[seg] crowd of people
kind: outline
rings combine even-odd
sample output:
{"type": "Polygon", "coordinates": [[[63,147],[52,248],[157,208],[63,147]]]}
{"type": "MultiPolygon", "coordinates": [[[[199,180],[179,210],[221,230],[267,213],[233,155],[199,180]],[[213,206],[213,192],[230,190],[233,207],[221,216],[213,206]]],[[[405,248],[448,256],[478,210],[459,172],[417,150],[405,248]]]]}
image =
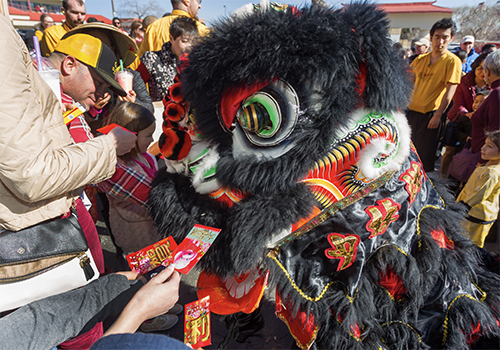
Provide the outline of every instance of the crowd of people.
{"type": "MultiPolygon", "coordinates": [[[[441,148],[445,148],[440,163],[440,174],[443,179],[453,182],[452,187],[457,186],[458,201],[463,201],[470,208],[467,225],[472,238],[477,245],[482,248],[486,238],[498,216],[500,188],[498,180],[498,156],[491,158],[485,158],[483,149],[493,147],[498,153],[498,142],[494,135],[500,129],[499,82],[498,78],[500,53],[491,45],[484,47],[481,55],[474,50],[474,36],[468,35],[463,37],[457,50],[453,53],[447,49],[456,34],[456,27],[452,19],[442,19],[434,24],[430,32],[430,43],[425,37],[416,42],[419,52],[431,51],[413,58],[410,65],[415,84],[414,94],[407,113],[407,117],[412,129],[412,140],[423,163],[425,172],[435,172],[436,160],[441,153],[441,148]],[[459,158],[463,157],[467,151],[469,170],[457,169],[459,158]],[[488,138],[488,147],[485,143],[488,138]]],[[[492,236],[496,237],[496,232],[492,231],[492,236]]]]}
{"type": "MultiPolygon", "coordinates": [[[[155,122],[153,102],[161,101],[174,81],[181,58],[210,29],[197,19],[202,0],[171,0],[173,11],[162,18],[151,16],[132,23],[130,33],[123,30],[120,18],[113,18],[113,26],[87,20],[84,0],[63,0],[64,23],[55,26],[51,15],[43,14],[36,34],[40,42],[43,69],[38,68],[4,13],[0,21],[4,51],[2,85],[0,124],[2,134],[0,168],[0,229],[15,231],[61,217],[75,204],[80,223],[100,274],[105,274],[104,257],[95,225],[98,217],[97,202],[103,207],[102,215],[121,259],[127,254],[159,241],[159,237],[146,208],[151,183],[159,167],[157,155],[148,153],[148,148],[154,141],[155,122]],[[57,103],[56,98],[37,73],[37,69],[60,71],[61,103],[57,103]],[[113,78],[120,65],[132,74],[132,83],[127,90],[113,78]],[[63,123],[63,112],[80,105],[87,111],[67,123],[63,123]],[[126,129],[115,128],[105,136],[96,130],[112,122],[126,129]],[[87,200],[91,203],[90,211],[83,205],[87,200]]],[[[413,97],[406,115],[412,130],[412,140],[426,172],[434,172],[444,129],[453,126],[453,137],[441,159],[441,175],[448,181],[458,181],[457,200],[465,203],[469,209],[466,225],[473,241],[481,248],[498,216],[500,190],[500,52],[487,45],[482,54],[474,51],[474,36],[464,35],[460,45],[463,58],[447,49],[458,30],[451,19],[442,19],[434,24],[428,37],[415,41],[415,53],[407,59],[415,84],[413,97]],[[448,173],[455,159],[464,149],[469,150],[473,167],[468,179],[456,179],[448,173]]],[[[37,301],[13,311],[0,313],[1,348],[99,348],[119,347],[120,342],[138,343],[146,341],[181,349],[183,345],[165,337],[161,341],[117,334],[170,329],[177,323],[179,310],[178,299],[180,275],[172,269],[166,269],[148,282],[129,272],[114,272],[78,289],[37,301]],[[103,335],[102,322],[107,316],[122,312],[119,318],[103,335]],[[50,320],[43,316],[52,311],[57,316],[50,320]],[[22,336],[26,331],[33,336],[22,336]]]]}
{"type": "MultiPolygon", "coordinates": [[[[479,53],[474,49],[475,39],[473,35],[465,35],[456,50],[449,50],[448,46],[455,37],[456,27],[451,19],[443,19],[435,24],[428,35],[414,41],[411,56],[398,42],[393,46],[399,56],[406,61],[415,83],[415,90],[406,115],[412,129],[412,141],[418,151],[426,172],[435,172],[436,162],[440,158],[440,177],[449,181],[458,196],[477,165],[482,166],[489,162],[480,155],[485,142],[485,133],[500,130],[500,109],[492,106],[498,106],[497,73],[496,54],[489,55],[498,48],[492,44],[483,45],[479,53]],[[468,156],[467,160],[468,166],[466,170],[458,165],[466,152],[468,156]],[[484,101],[489,101],[485,107],[480,108],[484,101]]],[[[495,214],[486,215],[487,219],[475,209],[469,219],[474,222],[481,221],[483,231],[481,239],[473,239],[482,248],[486,237],[497,217],[499,196],[496,171],[492,169],[488,176],[482,175],[483,182],[475,184],[474,191],[483,197],[467,201],[462,193],[458,198],[470,206],[478,205],[492,209],[495,214]]],[[[496,227],[491,230],[493,241],[497,236],[496,227]]]]}

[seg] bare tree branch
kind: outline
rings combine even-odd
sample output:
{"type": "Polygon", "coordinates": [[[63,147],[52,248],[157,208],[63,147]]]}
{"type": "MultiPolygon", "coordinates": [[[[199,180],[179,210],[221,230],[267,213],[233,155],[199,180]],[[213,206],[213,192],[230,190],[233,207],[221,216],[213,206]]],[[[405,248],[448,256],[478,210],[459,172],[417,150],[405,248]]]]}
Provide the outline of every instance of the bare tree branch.
{"type": "Polygon", "coordinates": [[[473,35],[476,40],[492,41],[496,41],[500,40],[500,25],[499,21],[500,15],[500,5],[498,4],[489,5],[484,4],[474,7],[465,6],[454,9],[453,18],[459,27],[459,31],[456,36],[460,37],[467,35],[473,35]]]}
{"type": "Polygon", "coordinates": [[[161,18],[165,11],[163,7],[155,0],[119,0],[120,7],[118,13],[120,17],[129,18],[136,18],[141,19],[149,15],[153,15],[157,17],[161,18]]]}

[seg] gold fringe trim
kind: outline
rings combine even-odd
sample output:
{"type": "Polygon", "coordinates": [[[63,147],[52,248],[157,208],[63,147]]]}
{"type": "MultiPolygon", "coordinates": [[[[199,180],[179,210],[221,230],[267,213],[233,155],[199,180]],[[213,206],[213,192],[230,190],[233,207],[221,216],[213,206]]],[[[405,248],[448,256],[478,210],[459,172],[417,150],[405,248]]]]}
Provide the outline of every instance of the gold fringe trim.
{"type": "Polygon", "coordinates": [[[466,297],[474,301],[478,301],[478,300],[470,295],[466,294],[462,294],[464,295],[459,295],[453,299],[453,300],[450,304],[447,310],[443,327],[444,327],[442,344],[444,345],[446,341],[446,339],[448,335],[448,326],[449,312],[451,308],[455,301],[462,297],[466,297]]]}
{"type": "Polygon", "coordinates": [[[412,330],[414,332],[418,339],[421,344],[422,342],[421,338],[419,334],[410,324],[400,321],[390,321],[392,322],[382,324],[381,326],[383,327],[386,326],[396,323],[402,324],[406,326],[412,330]]]}
{"type": "Polygon", "coordinates": [[[320,295],[318,297],[314,298],[307,295],[298,287],[289,274],[283,266],[276,257],[269,253],[268,256],[269,257],[275,261],[276,263],[281,269],[289,280],[291,284],[298,293],[305,299],[314,302],[321,300],[328,289],[332,284],[337,283],[337,281],[333,281],[327,284],[324,288],[320,295]]]}

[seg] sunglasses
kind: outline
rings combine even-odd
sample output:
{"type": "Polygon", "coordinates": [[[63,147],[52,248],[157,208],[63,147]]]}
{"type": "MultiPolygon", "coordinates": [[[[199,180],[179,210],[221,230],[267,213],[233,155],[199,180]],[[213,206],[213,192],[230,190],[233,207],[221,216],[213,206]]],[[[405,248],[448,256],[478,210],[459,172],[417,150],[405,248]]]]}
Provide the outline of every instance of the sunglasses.
{"type": "Polygon", "coordinates": [[[121,24],[121,22],[114,22],[114,24],[121,24]]]}

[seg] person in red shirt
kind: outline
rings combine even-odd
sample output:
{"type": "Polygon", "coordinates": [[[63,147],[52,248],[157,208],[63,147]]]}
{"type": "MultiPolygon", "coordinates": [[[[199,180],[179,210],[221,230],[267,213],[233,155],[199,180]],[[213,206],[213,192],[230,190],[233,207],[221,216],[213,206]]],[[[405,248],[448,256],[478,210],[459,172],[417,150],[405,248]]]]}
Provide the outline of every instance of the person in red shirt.
{"type": "MultiPolygon", "coordinates": [[[[487,56],[483,64],[485,80],[492,90],[489,96],[476,112],[471,117],[472,128],[471,137],[471,149],[473,153],[478,153],[485,142],[486,137],[483,131],[492,131],[500,129],[500,51],[497,50],[487,56]]],[[[480,163],[486,163],[482,159],[480,163]]]]}

